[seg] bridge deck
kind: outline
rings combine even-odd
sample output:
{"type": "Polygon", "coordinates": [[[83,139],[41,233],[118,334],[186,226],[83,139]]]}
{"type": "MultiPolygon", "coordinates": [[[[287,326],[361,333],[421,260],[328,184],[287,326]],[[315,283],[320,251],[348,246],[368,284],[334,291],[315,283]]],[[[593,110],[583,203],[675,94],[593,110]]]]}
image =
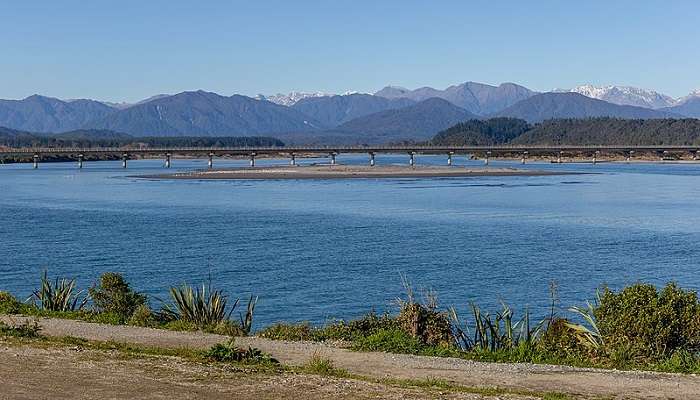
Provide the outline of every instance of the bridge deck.
{"type": "Polygon", "coordinates": [[[31,156],[45,154],[49,155],[108,154],[169,154],[212,155],[229,154],[233,155],[266,154],[321,153],[411,153],[434,154],[457,153],[508,153],[539,152],[549,153],[564,152],[631,152],[650,152],[679,151],[696,152],[700,150],[700,146],[673,145],[669,146],[600,145],[577,146],[559,145],[538,145],[536,146],[335,146],[259,147],[170,147],[148,148],[0,148],[0,155],[31,156]]]}

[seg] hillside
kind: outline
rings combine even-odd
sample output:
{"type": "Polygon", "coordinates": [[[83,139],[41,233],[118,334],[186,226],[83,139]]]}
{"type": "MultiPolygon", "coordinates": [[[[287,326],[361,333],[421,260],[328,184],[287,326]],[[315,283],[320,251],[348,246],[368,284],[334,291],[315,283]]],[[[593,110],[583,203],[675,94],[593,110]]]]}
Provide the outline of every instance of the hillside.
{"type": "Polygon", "coordinates": [[[399,109],[383,111],[352,120],[333,130],[355,138],[363,143],[379,143],[406,140],[425,140],[431,137],[436,133],[458,122],[478,117],[473,114],[456,106],[445,100],[437,98],[432,98],[410,106],[399,109]]]}
{"type": "Polygon", "coordinates": [[[50,147],[54,148],[81,147],[185,147],[193,146],[208,147],[264,146],[272,146],[283,147],[284,143],[278,139],[267,137],[135,137],[127,134],[105,130],[76,130],[53,135],[20,131],[0,127],[0,146],[13,147],[50,147]]]}
{"type": "Polygon", "coordinates": [[[409,106],[416,102],[406,99],[388,99],[381,97],[364,94],[351,94],[349,95],[343,95],[312,97],[303,98],[291,106],[291,108],[308,116],[312,119],[319,122],[326,128],[333,128],[359,117],[363,117],[377,112],[409,106]]]}
{"type": "Polygon", "coordinates": [[[638,119],[634,120],[603,117],[586,119],[556,119],[530,125],[524,120],[498,118],[483,121],[468,121],[454,126],[436,135],[429,143],[437,145],[486,145],[501,144],[524,145],[532,144],[563,145],[615,145],[619,144],[640,145],[700,145],[700,119],[638,119]]]}
{"type": "Polygon", "coordinates": [[[53,132],[61,132],[81,128],[90,121],[107,116],[116,110],[105,104],[92,100],[76,100],[68,102],[53,98],[37,95],[33,95],[21,100],[0,100],[0,126],[26,131],[46,133],[53,132]]]}
{"type": "Polygon", "coordinates": [[[485,115],[500,111],[520,101],[535,95],[536,93],[522,86],[511,83],[504,83],[497,86],[488,85],[475,82],[466,82],[458,85],[454,85],[442,90],[427,87],[411,90],[399,87],[388,86],[378,91],[374,95],[391,99],[406,98],[416,101],[420,101],[435,97],[444,99],[461,108],[478,115],[485,115]]]}
{"type": "Polygon", "coordinates": [[[670,112],[693,118],[700,118],[700,97],[697,96],[689,97],[689,98],[677,105],[672,107],[664,108],[663,111],[670,112]]]}
{"type": "Polygon", "coordinates": [[[500,117],[510,117],[522,119],[532,123],[555,118],[578,118],[607,117],[626,118],[630,119],[667,118],[679,117],[677,115],[666,111],[654,110],[640,107],[614,104],[604,101],[587,97],[577,93],[556,93],[552,92],[539,94],[517,103],[494,115],[500,117]]]}
{"type": "Polygon", "coordinates": [[[438,145],[457,146],[472,146],[493,145],[506,143],[528,131],[531,127],[526,121],[513,118],[495,118],[488,120],[471,120],[459,123],[437,134],[431,139],[430,144],[438,145]]]}
{"type": "Polygon", "coordinates": [[[87,124],[90,128],[111,130],[125,132],[135,136],[248,136],[293,131],[308,131],[317,129],[318,124],[306,116],[288,107],[239,95],[227,97],[204,91],[184,92],[175,95],[156,99],[121,110],[87,124]]]}

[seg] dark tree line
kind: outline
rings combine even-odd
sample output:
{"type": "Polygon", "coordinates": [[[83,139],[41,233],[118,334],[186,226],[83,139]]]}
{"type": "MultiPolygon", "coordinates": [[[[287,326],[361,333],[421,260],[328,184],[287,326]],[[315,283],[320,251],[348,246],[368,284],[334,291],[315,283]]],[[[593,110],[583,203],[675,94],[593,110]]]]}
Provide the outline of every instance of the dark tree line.
{"type": "Polygon", "coordinates": [[[58,134],[48,135],[37,134],[13,130],[5,128],[0,128],[0,146],[20,148],[20,147],[80,148],[93,147],[112,147],[135,148],[166,147],[283,147],[284,143],[278,139],[269,137],[134,137],[130,135],[107,131],[76,131],[58,134]]]}
{"type": "Polygon", "coordinates": [[[437,145],[486,145],[503,144],[526,145],[530,144],[573,145],[700,145],[700,119],[624,119],[603,117],[586,119],[555,119],[536,124],[529,124],[522,120],[510,118],[497,118],[486,120],[474,120],[463,122],[437,134],[429,143],[437,145]]]}

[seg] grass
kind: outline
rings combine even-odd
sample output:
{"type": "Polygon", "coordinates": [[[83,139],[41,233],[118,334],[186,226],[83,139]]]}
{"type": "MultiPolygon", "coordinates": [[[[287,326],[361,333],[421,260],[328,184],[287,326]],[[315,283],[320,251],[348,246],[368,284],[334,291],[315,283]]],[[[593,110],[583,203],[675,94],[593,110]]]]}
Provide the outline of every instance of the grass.
{"type": "Polygon", "coordinates": [[[329,376],[341,378],[346,378],[350,376],[349,372],[343,369],[337,368],[331,359],[325,358],[317,352],[314,352],[308,362],[301,367],[301,371],[312,374],[324,376],[329,376]]]}
{"type": "Polygon", "coordinates": [[[7,324],[1,321],[0,322],[0,336],[10,337],[29,338],[40,338],[40,328],[36,321],[31,322],[27,321],[21,324],[7,324]]]}
{"type": "Polygon", "coordinates": [[[444,380],[431,378],[425,379],[411,379],[375,378],[351,373],[341,368],[337,368],[331,360],[323,357],[317,353],[313,355],[309,361],[301,367],[285,366],[267,361],[253,362],[249,360],[241,362],[224,359],[218,360],[211,358],[216,346],[207,351],[203,351],[184,348],[168,348],[144,346],[111,341],[97,341],[69,336],[59,337],[31,336],[11,336],[0,334],[6,344],[28,345],[45,348],[66,347],[97,351],[107,358],[119,357],[124,359],[150,357],[174,357],[189,362],[201,364],[227,366],[227,371],[232,372],[239,371],[247,373],[277,374],[282,373],[301,373],[328,377],[354,380],[401,388],[446,392],[478,394],[491,396],[520,395],[536,397],[545,400],[562,400],[571,399],[568,395],[561,393],[531,391],[492,387],[475,387],[460,385],[444,380]]]}

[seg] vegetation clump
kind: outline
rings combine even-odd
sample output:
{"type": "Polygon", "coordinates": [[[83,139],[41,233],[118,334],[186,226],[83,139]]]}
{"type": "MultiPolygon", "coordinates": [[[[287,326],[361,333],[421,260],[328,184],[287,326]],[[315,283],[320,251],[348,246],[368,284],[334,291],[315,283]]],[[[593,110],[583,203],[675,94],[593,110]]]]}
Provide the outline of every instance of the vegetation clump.
{"type": "Polygon", "coordinates": [[[253,364],[278,364],[279,362],[268,354],[264,353],[260,349],[250,347],[247,349],[240,348],[235,346],[235,341],[232,339],[225,343],[217,344],[209,349],[205,354],[205,357],[210,360],[221,362],[233,362],[253,364]]]}
{"type": "Polygon", "coordinates": [[[7,324],[0,320],[0,336],[11,337],[31,338],[35,338],[40,337],[40,328],[37,322],[35,321],[30,322],[26,321],[20,324],[7,324]]]}
{"type": "Polygon", "coordinates": [[[255,306],[257,302],[257,297],[251,296],[249,299],[245,316],[241,314],[239,321],[234,321],[229,318],[240,302],[237,298],[232,305],[228,308],[228,298],[222,291],[212,289],[211,285],[198,288],[185,284],[180,287],[171,287],[170,292],[172,303],[164,303],[160,314],[169,328],[179,330],[190,330],[197,329],[232,336],[245,336],[251,331],[255,306]]]}
{"type": "Polygon", "coordinates": [[[41,285],[39,289],[34,291],[30,299],[34,299],[34,303],[39,308],[46,311],[69,312],[83,309],[88,302],[88,298],[83,291],[77,291],[75,279],[56,278],[53,283],[49,280],[47,271],[44,271],[41,281],[41,285]]]}
{"type": "Polygon", "coordinates": [[[629,354],[629,358],[655,360],[666,358],[680,351],[696,354],[700,351],[700,303],[695,292],[685,291],[672,282],[660,291],[651,284],[638,284],[627,287],[618,292],[606,289],[600,297],[600,303],[593,311],[600,333],[604,340],[603,350],[610,354],[623,351],[629,354]]]}
{"type": "Polygon", "coordinates": [[[23,306],[14,296],[9,293],[5,291],[0,291],[0,314],[16,314],[22,312],[23,306]]]}
{"type": "Polygon", "coordinates": [[[120,323],[126,323],[138,308],[146,306],[147,299],[146,295],[134,291],[125,280],[121,274],[109,272],[100,275],[99,284],[89,289],[89,294],[93,302],[94,310],[98,313],[106,313],[115,315],[118,319],[120,323]]]}

